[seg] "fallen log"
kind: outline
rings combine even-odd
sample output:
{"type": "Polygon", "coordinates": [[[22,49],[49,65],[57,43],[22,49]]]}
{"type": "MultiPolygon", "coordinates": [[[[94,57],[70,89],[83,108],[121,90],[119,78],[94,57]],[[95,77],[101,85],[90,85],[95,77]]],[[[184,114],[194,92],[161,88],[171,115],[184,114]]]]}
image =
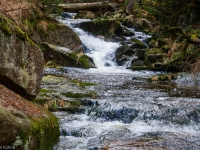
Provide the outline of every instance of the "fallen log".
{"type": "Polygon", "coordinates": [[[110,3],[106,2],[95,2],[93,3],[77,3],[63,4],[59,4],[58,7],[59,7],[65,11],[68,12],[78,12],[80,10],[98,10],[104,8],[108,8],[112,6],[107,5],[110,3]]]}

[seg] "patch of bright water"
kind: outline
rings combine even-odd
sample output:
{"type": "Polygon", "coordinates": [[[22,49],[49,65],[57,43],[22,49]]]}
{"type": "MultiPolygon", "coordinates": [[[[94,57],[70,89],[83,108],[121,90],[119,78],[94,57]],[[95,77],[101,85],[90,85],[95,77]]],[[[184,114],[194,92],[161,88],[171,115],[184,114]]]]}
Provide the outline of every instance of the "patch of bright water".
{"type": "MultiPolygon", "coordinates": [[[[79,22],[82,20],[59,20],[64,23],[70,25],[73,29],[80,37],[89,50],[88,55],[93,58],[97,68],[85,70],[86,69],[69,68],[65,68],[61,70],[53,69],[46,69],[44,73],[57,75],[73,79],[78,79],[84,82],[88,82],[97,84],[97,86],[92,86],[88,88],[98,94],[97,99],[87,98],[87,100],[96,101],[99,105],[89,106],[85,106],[85,113],[70,114],[66,112],[56,112],[55,114],[60,120],[61,134],[59,143],[56,145],[55,149],[60,150],[92,150],[108,146],[112,146],[119,142],[127,149],[143,149],[140,144],[134,144],[134,141],[144,141],[142,147],[146,143],[147,149],[173,149],[199,149],[200,145],[200,104],[199,87],[190,90],[189,92],[187,84],[180,87],[181,79],[179,83],[173,82],[148,82],[147,78],[161,73],[160,72],[140,71],[134,71],[126,70],[125,67],[118,67],[113,60],[113,53],[119,45],[118,43],[107,42],[92,36],[80,29],[72,27],[71,25],[75,22],[79,22]],[[147,142],[154,142],[150,144],[151,148],[149,148],[147,142]]],[[[123,147],[119,148],[115,147],[111,149],[123,149],[123,147]]],[[[144,36],[145,35],[140,34],[142,41],[144,36]]]]}
{"type": "Polygon", "coordinates": [[[95,83],[99,86],[90,87],[90,89],[98,93],[98,97],[95,99],[88,99],[90,100],[99,102],[97,106],[87,107],[85,114],[71,114],[64,112],[58,112],[54,114],[60,118],[61,134],[57,150],[78,150],[91,149],[95,147],[102,148],[114,141],[126,141],[140,139],[145,140],[149,140],[149,134],[154,139],[156,139],[157,146],[162,145],[166,146],[169,149],[178,149],[181,144],[183,145],[185,149],[191,149],[191,145],[194,150],[198,148],[198,142],[200,138],[200,98],[197,94],[193,99],[195,92],[200,92],[196,88],[193,93],[191,92],[187,94],[187,97],[183,96],[185,92],[183,87],[179,88],[177,83],[173,83],[173,88],[166,86],[168,82],[163,83],[155,82],[147,82],[147,78],[153,75],[159,74],[161,72],[139,71],[135,71],[131,73],[100,73],[94,69],[94,71],[74,68],[65,68],[61,71],[54,69],[48,69],[48,74],[52,71],[62,74],[62,76],[72,79],[79,79],[82,81],[95,83]],[[179,93],[183,94],[174,94],[174,92],[179,93]],[[155,86],[155,84],[159,84],[160,86],[155,86]]]}

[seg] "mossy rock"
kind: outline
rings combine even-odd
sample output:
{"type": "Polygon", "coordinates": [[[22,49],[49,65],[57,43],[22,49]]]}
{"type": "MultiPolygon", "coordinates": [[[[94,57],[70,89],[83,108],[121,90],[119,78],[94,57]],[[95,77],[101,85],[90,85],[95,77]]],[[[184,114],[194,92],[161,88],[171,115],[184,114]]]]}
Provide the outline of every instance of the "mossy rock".
{"type": "Polygon", "coordinates": [[[145,59],[145,54],[147,50],[148,49],[138,49],[134,50],[136,51],[136,56],[140,59],[145,59]]]}
{"type": "Polygon", "coordinates": [[[12,21],[12,20],[1,14],[0,15],[0,37],[1,41],[0,46],[0,82],[5,85],[12,90],[29,100],[33,100],[37,95],[39,91],[40,85],[42,80],[44,63],[43,55],[41,51],[37,45],[30,39],[27,33],[26,33],[12,21]]]}
{"type": "Polygon", "coordinates": [[[0,99],[1,103],[0,108],[0,132],[5,136],[1,136],[0,141],[1,145],[8,145],[12,146],[16,149],[29,150],[27,149],[36,150],[52,150],[54,145],[58,142],[60,133],[59,130],[59,126],[57,118],[55,116],[38,105],[35,104],[24,99],[20,96],[1,85],[0,86],[0,95],[3,95],[0,99]]]}
{"type": "Polygon", "coordinates": [[[54,67],[59,66],[77,67],[82,68],[88,69],[89,68],[94,68],[95,66],[92,59],[86,55],[83,54],[83,52],[77,53],[78,52],[74,52],[65,47],[61,47],[46,43],[41,43],[39,44],[41,48],[44,55],[45,61],[45,63],[54,67]]]}
{"type": "Polygon", "coordinates": [[[135,48],[142,49],[147,48],[147,47],[144,43],[139,40],[135,38],[133,38],[132,37],[131,42],[133,42],[135,43],[131,45],[131,48],[135,48]]]}
{"type": "Polygon", "coordinates": [[[169,81],[173,80],[177,78],[178,74],[161,74],[163,75],[154,76],[150,78],[150,81],[169,81]]]}
{"type": "Polygon", "coordinates": [[[53,18],[49,18],[49,22],[48,20],[43,20],[41,21],[37,20],[38,22],[37,24],[40,24],[40,22],[43,22],[44,26],[46,26],[46,28],[45,30],[41,24],[41,29],[37,29],[39,28],[38,25],[36,26],[34,32],[33,30],[31,35],[30,33],[30,38],[37,43],[45,42],[48,43],[62,47],[66,47],[75,52],[79,52],[83,51],[82,43],[78,35],[69,27],[65,25],[60,23],[54,19],[53,18]]]}
{"type": "Polygon", "coordinates": [[[159,49],[157,48],[153,48],[148,50],[145,52],[145,58],[146,64],[150,65],[157,62],[163,62],[164,60],[167,56],[167,54],[165,53],[161,53],[163,52],[159,49]]]}
{"type": "Polygon", "coordinates": [[[95,103],[90,100],[79,100],[81,99],[77,100],[64,100],[59,99],[55,100],[49,100],[44,103],[39,104],[44,107],[46,109],[50,111],[54,111],[52,112],[59,111],[66,111],[70,113],[74,113],[78,112],[77,113],[82,111],[84,106],[91,106],[95,104],[95,103]]]}
{"type": "Polygon", "coordinates": [[[143,65],[145,66],[132,66],[126,69],[137,70],[151,70],[151,68],[148,68],[150,67],[143,65]]]}
{"type": "Polygon", "coordinates": [[[136,67],[142,66],[146,65],[145,64],[144,60],[137,59],[132,61],[132,66],[138,66],[136,67]]]}
{"type": "Polygon", "coordinates": [[[120,24],[115,20],[97,20],[93,21],[83,22],[78,25],[80,28],[92,34],[97,36],[101,35],[107,38],[111,38],[113,35],[116,36],[122,36],[123,34],[123,30],[120,24]]]}
{"type": "Polygon", "coordinates": [[[157,43],[158,41],[158,47],[160,48],[165,45],[169,43],[165,40],[167,39],[162,38],[158,38],[157,43]]]}
{"type": "Polygon", "coordinates": [[[95,92],[83,93],[77,93],[67,92],[65,93],[60,93],[63,95],[70,98],[81,98],[88,97],[95,98],[97,94],[95,92]]]}
{"type": "Polygon", "coordinates": [[[162,51],[158,48],[153,48],[146,50],[146,53],[144,54],[160,54],[161,52],[162,51]]]}
{"type": "Polygon", "coordinates": [[[38,95],[34,101],[35,102],[43,106],[46,102],[50,101],[65,100],[65,101],[70,100],[79,100],[83,98],[96,98],[97,94],[95,92],[88,90],[90,89],[89,86],[98,86],[94,83],[82,82],[78,80],[71,80],[67,78],[50,75],[48,75],[43,77],[43,81],[42,83],[43,89],[42,87],[38,95]],[[53,84],[53,88],[52,86],[53,84]]]}
{"type": "Polygon", "coordinates": [[[133,55],[134,53],[135,55],[135,51],[126,44],[121,44],[123,45],[118,48],[117,49],[115,52],[116,63],[119,65],[122,65],[124,62],[125,61],[127,60],[127,57],[129,57],[133,55]]]}
{"type": "Polygon", "coordinates": [[[89,11],[80,11],[75,15],[75,19],[94,19],[95,15],[93,12],[89,11]]]}
{"type": "Polygon", "coordinates": [[[145,54],[145,60],[147,64],[150,64],[158,62],[162,62],[166,56],[166,54],[145,54]]]}
{"type": "Polygon", "coordinates": [[[171,45],[169,44],[167,44],[161,47],[162,52],[167,53],[169,53],[167,52],[171,49],[171,45]]]}

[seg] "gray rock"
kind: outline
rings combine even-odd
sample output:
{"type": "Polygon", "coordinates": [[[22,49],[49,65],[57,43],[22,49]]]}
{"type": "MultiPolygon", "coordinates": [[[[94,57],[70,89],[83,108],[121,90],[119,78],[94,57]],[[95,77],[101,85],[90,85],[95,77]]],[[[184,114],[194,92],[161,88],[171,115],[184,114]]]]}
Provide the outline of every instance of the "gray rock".
{"type": "Polygon", "coordinates": [[[10,22],[7,25],[5,20],[5,26],[7,26],[8,32],[9,30],[10,36],[7,31],[6,33],[4,27],[4,31],[0,29],[0,40],[1,38],[0,45],[0,83],[4,85],[19,94],[25,98],[29,100],[34,99],[37,95],[38,94],[42,79],[44,62],[43,55],[41,51],[28,37],[23,31],[14,25],[14,23],[10,22]]]}

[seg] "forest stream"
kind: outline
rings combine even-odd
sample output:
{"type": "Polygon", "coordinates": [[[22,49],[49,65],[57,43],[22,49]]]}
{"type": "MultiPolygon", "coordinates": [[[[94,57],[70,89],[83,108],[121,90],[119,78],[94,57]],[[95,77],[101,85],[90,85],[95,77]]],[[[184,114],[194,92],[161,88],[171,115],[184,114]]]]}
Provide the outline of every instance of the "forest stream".
{"type": "MultiPolygon", "coordinates": [[[[128,62],[122,66],[118,66],[115,62],[114,57],[114,53],[121,44],[114,42],[110,42],[91,35],[79,28],[73,25],[85,20],[79,20],[69,19],[61,20],[59,21],[71,27],[79,36],[86,49],[85,54],[92,58],[97,68],[84,69],[64,67],[63,69],[46,69],[45,73],[64,77],[73,80],[79,80],[82,82],[94,83],[95,85],[87,86],[85,90],[91,91],[97,94],[96,98],[91,97],[81,98],[81,100],[86,100],[90,103],[82,108],[79,112],[71,113],[63,111],[59,111],[54,113],[59,119],[61,136],[59,142],[54,148],[56,150],[95,150],[99,149],[122,150],[159,150],[163,149],[178,150],[196,150],[200,148],[200,79],[198,74],[179,74],[177,80],[167,81],[157,81],[149,82],[148,78],[155,75],[164,74],[164,72],[146,71],[133,71],[126,69],[128,62]]],[[[141,32],[136,32],[135,37],[144,42],[149,36],[141,32]]],[[[46,85],[43,83],[43,87],[59,88],[59,85],[46,85]]]]}

